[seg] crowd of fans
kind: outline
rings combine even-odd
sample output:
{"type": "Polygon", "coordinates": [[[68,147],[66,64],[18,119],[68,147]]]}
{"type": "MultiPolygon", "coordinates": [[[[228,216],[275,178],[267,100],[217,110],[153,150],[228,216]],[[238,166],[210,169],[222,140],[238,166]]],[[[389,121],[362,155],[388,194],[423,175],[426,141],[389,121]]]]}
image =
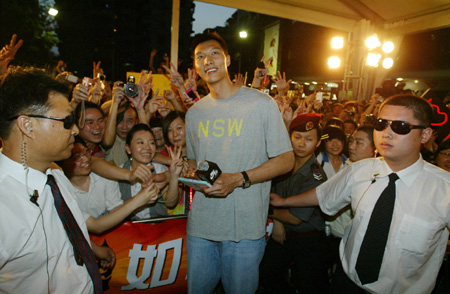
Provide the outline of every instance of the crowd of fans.
{"type": "MultiPolygon", "coordinates": [[[[208,88],[202,80],[198,79],[194,69],[182,74],[167,60],[154,71],[153,58],[156,52],[151,52],[151,72],[142,71],[140,80],[135,82],[139,93],[134,96],[125,93],[123,81],[108,81],[99,62],[93,64],[93,75],[80,81],[71,80],[72,73],[65,71],[55,73],[55,78],[70,89],[69,99],[79,131],[70,158],[57,163],[72,184],[89,232],[98,234],[115,227],[125,220],[138,220],[178,214],[188,214],[190,208],[189,189],[178,182],[178,178],[192,172],[186,160],[185,113],[199,100],[208,94],[208,88]],[[152,81],[152,72],[165,75],[171,82],[172,90],[161,90],[154,87],[152,81]]],[[[267,76],[267,69],[256,68],[250,87],[263,91],[275,83],[275,91],[269,93],[277,103],[297,158],[316,158],[311,162],[319,172],[313,175],[320,178],[317,185],[332,177],[348,164],[378,155],[372,139],[374,121],[383,98],[378,94],[355,101],[344,101],[318,100],[316,91],[305,97],[302,92],[289,93],[290,80],[280,72],[274,77],[267,76]],[[298,132],[305,132],[305,123],[313,124],[307,130],[318,129],[312,138],[300,140],[298,132]],[[307,155],[296,153],[297,144],[308,145],[307,155]]],[[[349,206],[332,218],[324,215],[318,207],[296,219],[301,222],[310,222],[311,228],[306,232],[295,230],[295,221],[274,217],[273,233],[261,266],[262,284],[261,293],[295,293],[295,288],[301,293],[313,293],[320,281],[321,289],[328,289],[328,283],[339,270],[338,244],[344,233],[344,229],[353,217],[349,206]],[[317,231],[324,232],[324,238],[314,239],[309,263],[305,263],[306,257],[299,257],[292,250],[300,251],[295,242],[311,242],[311,236],[317,231]],[[283,249],[288,253],[281,258],[276,258],[283,249]],[[307,275],[301,267],[305,268],[315,275],[307,275]],[[289,247],[276,247],[289,243],[289,247]]],[[[435,134],[431,141],[423,146],[423,157],[450,173],[450,140],[444,140],[435,134]]],[[[0,51],[0,76],[15,68],[7,66],[22,44],[14,35],[10,43],[0,51]]],[[[273,191],[282,195],[284,190],[280,188],[289,180],[281,177],[274,180],[273,191]]],[[[247,88],[246,77],[235,75],[234,83],[247,88]]],[[[303,167],[304,161],[294,171],[303,167]]]]}

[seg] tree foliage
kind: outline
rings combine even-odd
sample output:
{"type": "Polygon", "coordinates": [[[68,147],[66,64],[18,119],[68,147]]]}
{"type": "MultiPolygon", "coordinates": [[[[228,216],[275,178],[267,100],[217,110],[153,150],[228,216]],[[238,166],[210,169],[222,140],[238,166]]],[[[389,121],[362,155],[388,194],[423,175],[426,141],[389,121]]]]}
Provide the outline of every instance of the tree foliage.
{"type": "Polygon", "coordinates": [[[18,35],[18,39],[24,39],[23,45],[18,52],[14,61],[10,64],[33,65],[41,67],[49,67],[56,62],[56,55],[51,49],[56,46],[59,40],[54,32],[55,24],[54,20],[48,15],[48,6],[44,5],[39,5],[39,1],[24,0],[20,1],[0,1],[0,47],[9,44],[11,37],[14,33],[18,35]]]}

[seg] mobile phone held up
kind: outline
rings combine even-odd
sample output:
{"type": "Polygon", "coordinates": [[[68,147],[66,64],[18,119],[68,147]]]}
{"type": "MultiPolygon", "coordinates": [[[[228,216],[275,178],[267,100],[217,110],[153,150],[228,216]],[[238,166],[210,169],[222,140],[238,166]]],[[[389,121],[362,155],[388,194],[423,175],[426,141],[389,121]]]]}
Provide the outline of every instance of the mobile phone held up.
{"type": "Polygon", "coordinates": [[[89,91],[92,86],[93,84],[93,79],[92,79],[88,77],[84,77],[82,81],[82,83],[86,88],[87,86],[87,88],[89,91]]]}
{"type": "Polygon", "coordinates": [[[192,89],[188,89],[185,93],[186,97],[187,97],[191,99],[195,102],[199,100],[198,96],[196,94],[192,89]]]}
{"type": "MultiPolygon", "coordinates": [[[[265,65],[263,61],[261,61],[257,63],[257,68],[264,69],[265,69],[265,65]]],[[[265,72],[263,71],[261,71],[259,72],[260,76],[261,77],[265,76],[265,72]]]]}
{"type": "Polygon", "coordinates": [[[316,95],[316,100],[321,103],[322,103],[323,99],[323,93],[321,92],[317,92],[316,95]]]}

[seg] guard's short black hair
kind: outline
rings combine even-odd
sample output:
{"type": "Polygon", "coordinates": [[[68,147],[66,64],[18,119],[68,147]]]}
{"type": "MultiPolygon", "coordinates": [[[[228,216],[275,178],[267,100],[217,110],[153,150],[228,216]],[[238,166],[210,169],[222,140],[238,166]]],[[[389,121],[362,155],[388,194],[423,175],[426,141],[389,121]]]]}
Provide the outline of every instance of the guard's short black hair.
{"type": "Polygon", "coordinates": [[[433,117],[433,110],[431,104],[423,98],[415,95],[409,94],[399,94],[390,97],[383,102],[380,107],[379,112],[380,114],[383,108],[383,107],[387,105],[398,106],[402,106],[412,110],[413,111],[413,115],[419,122],[421,126],[430,127],[433,117]]]}
{"type": "Polygon", "coordinates": [[[214,40],[218,42],[220,45],[226,56],[227,54],[228,56],[228,50],[227,45],[224,39],[216,32],[212,32],[208,31],[195,37],[191,45],[191,53],[194,57],[195,49],[200,43],[203,43],[210,40],[214,40]]]}
{"type": "Polygon", "coordinates": [[[22,114],[34,114],[43,115],[50,110],[51,106],[48,99],[51,93],[56,93],[61,94],[67,97],[68,93],[68,89],[66,85],[57,81],[53,76],[41,69],[33,67],[11,67],[6,75],[1,76],[0,81],[0,137],[7,140],[11,132],[12,126],[16,121],[7,119],[22,114]]]}

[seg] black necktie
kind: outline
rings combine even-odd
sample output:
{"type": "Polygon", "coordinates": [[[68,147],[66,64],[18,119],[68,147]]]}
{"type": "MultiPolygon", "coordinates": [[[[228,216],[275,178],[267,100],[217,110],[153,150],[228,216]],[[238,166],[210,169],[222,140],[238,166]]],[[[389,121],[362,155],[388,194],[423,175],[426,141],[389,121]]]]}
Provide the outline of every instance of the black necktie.
{"type": "Polygon", "coordinates": [[[380,270],[391,224],[395,201],[396,191],[395,181],[399,178],[394,172],[389,175],[389,184],[381,194],[375,205],[371,215],[366,233],[363,240],[355,267],[362,284],[366,284],[374,282],[378,280],[380,270]]]}
{"type": "Polygon", "coordinates": [[[85,263],[90,276],[93,282],[94,288],[94,293],[97,294],[103,293],[101,276],[98,268],[94,254],[89,244],[85,238],[73,215],[62,197],[53,175],[48,175],[47,183],[51,188],[52,193],[54,197],[54,201],[56,209],[69,239],[73,247],[76,263],[81,266],[85,263]]]}

